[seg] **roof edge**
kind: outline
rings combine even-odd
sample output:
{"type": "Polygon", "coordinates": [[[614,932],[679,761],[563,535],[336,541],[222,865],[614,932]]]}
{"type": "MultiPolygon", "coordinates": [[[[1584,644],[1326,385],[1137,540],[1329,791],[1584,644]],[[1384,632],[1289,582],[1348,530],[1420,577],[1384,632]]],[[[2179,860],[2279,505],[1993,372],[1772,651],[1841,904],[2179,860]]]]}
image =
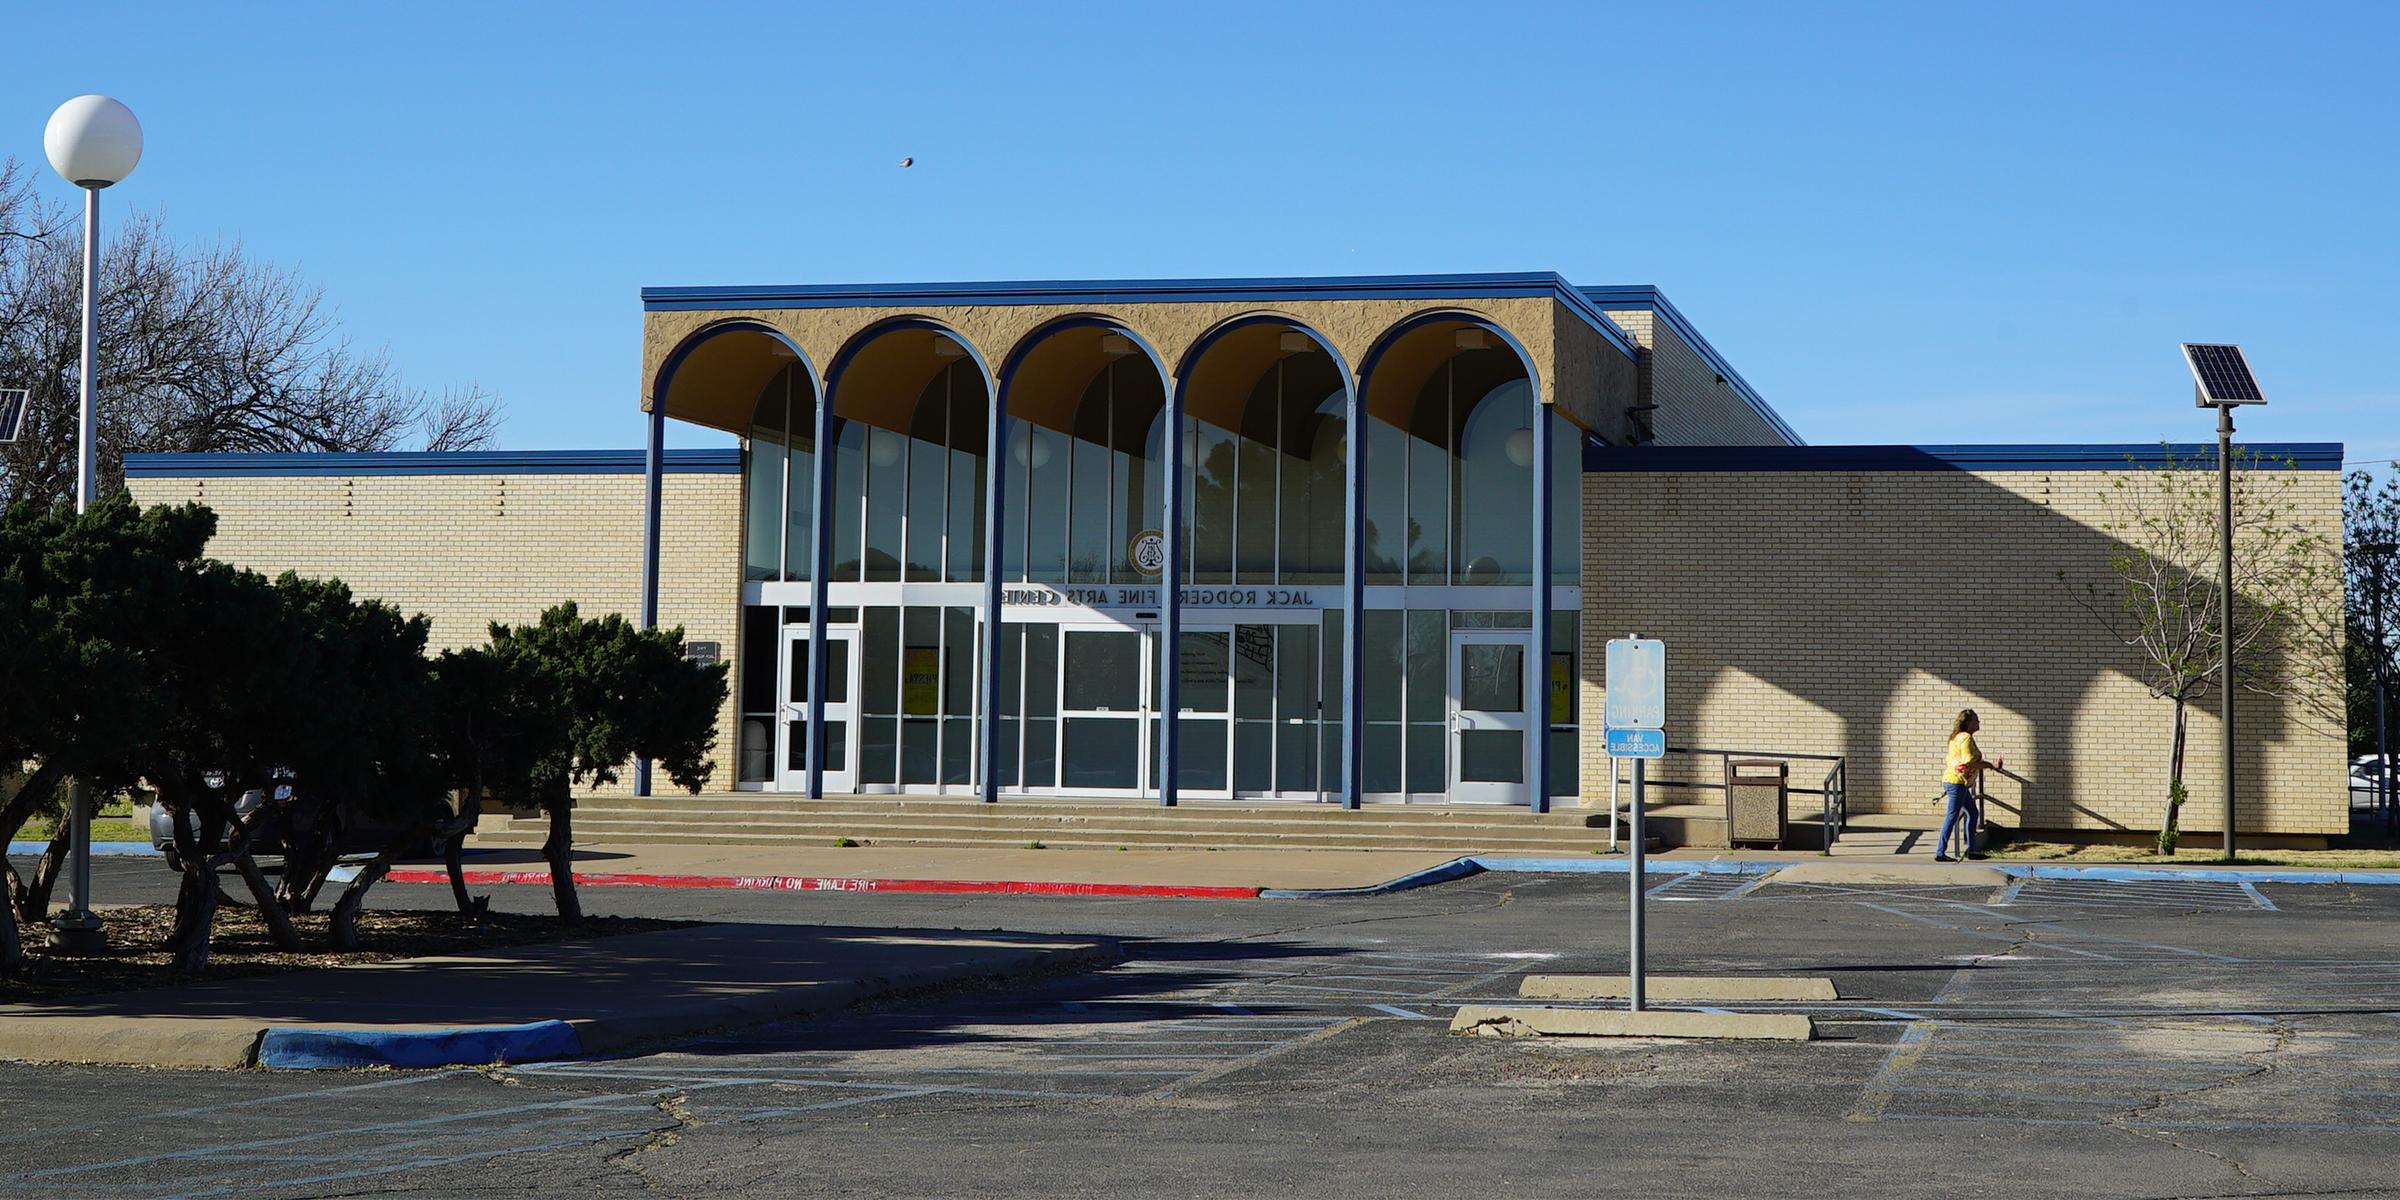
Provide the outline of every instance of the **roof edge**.
{"type": "MultiPolygon", "coordinates": [[[[2177,463],[2214,463],[2214,444],[2135,444],[1728,446],[1702,447],[1645,446],[1628,448],[1586,445],[1583,464],[1587,472],[1630,473],[1995,471],[2064,471],[2153,469],[2177,463]]],[[[2254,456],[2252,465],[2272,469],[2339,471],[2343,465],[2343,443],[2236,443],[2254,456]]]]}
{"type": "Polygon", "coordinates": [[[1551,295],[1575,312],[1629,358],[1638,350],[1630,337],[1555,271],[1361,276],[1195,278],[1135,280],[1039,280],[861,284],[654,286],[640,289],[644,311],[707,311],[732,309],[835,308],[873,305],[938,307],[968,305],[1092,304],[1417,298],[1434,299],[1551,295]]]}
{"type": "Polygon", "coordinates": [[[1603,310],[1613,306],[1648,309],[1668,323],[1681,339],[1722,375],[1755,412],[1793,445],[1806,445],[1805,441],[1763,397],[1697,329],[1656,285],[1638,284],[1577,288],[1580,294],[1603,310]]]}
{"type": "MultiPolygon", "coordinates": [[[[127,478],[182,478],[294,476],[640,474],[646,470],[644,450],[568,450],[397,452],[212,453],[127,454],[123,461],[127,478]]],[[[669,474],[732,474],[741,471],[740,450],[734,448],[666,450],[661,465],[669,474]]]]}

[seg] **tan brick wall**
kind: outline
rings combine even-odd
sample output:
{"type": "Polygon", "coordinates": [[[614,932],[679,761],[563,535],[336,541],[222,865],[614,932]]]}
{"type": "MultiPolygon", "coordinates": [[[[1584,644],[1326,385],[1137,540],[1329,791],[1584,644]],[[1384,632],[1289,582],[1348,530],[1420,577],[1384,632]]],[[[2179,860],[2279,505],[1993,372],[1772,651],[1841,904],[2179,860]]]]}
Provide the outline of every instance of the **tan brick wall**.
{"type": "MultiPolygon", "coordinates": [[[[1651,441],[1660,445],[1783,445],[1789,441],[1750,406],[1730,381],[1719,383],[1717,369],[1676,332],[1674,326],[1647,310],[1612,310],[1607,313],[1643,350],[1639,367],[1641,402],[1658,405],[1651,417],[1651,441]]],[[[1625,444],[1622,434],[1602,430],[1614,443],[1625,444]]]]}
{"type": "MultiPolygon", "coordinates": [[[[1941,753],[1956,710],[1974,706],[1984,720],[1983,746],[2025,780],[1992,779],[1996,822],[2031,828],[2150,831],[2158,826],[2166,788],[2171,705],[2148,696],[2137,652],[2115,641],[2069,591],[2083,580],[2106,583],[2118,543],[2100,530],[2102,494],[2121,474],[2107,471],[1587,473],[1583,712],[1600,712],[1603,643],[1634,629],[1666,640],[1670,673],[1669,739],[1673,745],[1848,754],[1852,811],[1937,812],[1941,753]]],[[[2347,822],[2345,735],[2303,704],[2245,695],[2238,704],[2240,822],[2243,830],[2297,834],[2342,832],[2347,822]]],[[[2219,730],[2213,696],[2191,711],[2184,828],[2221,831],[2219,730]]],[[[2339,473],[2296,472],[2295,494],[2313,528],[2339,530],[2339,473]]],[[[1586,796],[1606,794],[1608,770],[1596,721],[1584,726],[1581,773],[1586,796]]],[[[1815,786],[1821,770],[1795,771],[1794,786],[1815,786]]]]}
{"type": "MultiPolygon", "coordinates": [[[[220,528],[208,551],[218,559],[273,575],[289,569],[306,576],[340,578],[356,592],[429,617],[431,650],[483,644],[489,622],[529,623],[546,608],[571,598],[588,614],[640,615],[644,478],[638,474],[457,474],[325,476],[133,477],[128,489],[143,506],[199,501],[217,513],[220,528]]],[[[726,657],[734,654],[741,590],[740,526],[742,477],[737,474],[668,473],[663,483],[660,625],[682,626],[689,639],[717,641],[726,657]]],[[[718,765],[710,786],[730,787],[735,728],[731,696],[719,717],[718,765]]]]}

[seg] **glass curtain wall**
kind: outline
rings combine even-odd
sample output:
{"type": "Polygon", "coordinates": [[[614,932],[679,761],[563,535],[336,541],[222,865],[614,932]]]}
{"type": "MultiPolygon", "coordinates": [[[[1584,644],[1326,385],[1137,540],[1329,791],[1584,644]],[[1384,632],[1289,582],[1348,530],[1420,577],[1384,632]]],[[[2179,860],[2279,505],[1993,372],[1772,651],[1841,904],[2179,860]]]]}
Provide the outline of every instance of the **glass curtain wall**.
{"type": "Polygon", "coordinates": [[[888,419],[834,418],[834,494],[829,582],[980,582],[983,553],[983,489],[987,402],[980,374],[963,359],[942,368],[923,391],[912,410],[888,419]]]}
{"type": "MultiPolygon", "coordinates": [[[[1416,608],[1370,609],[1365,614],[1363,791],[1435,797],[1447,792],[1450,752],[1448,660],[1451,630],[1530,629],[1530,586],[1534,570],[1532,506],[1535,419],[1551,422],[1552,586],[1578,586],[1581,566],[1581,431],[1545,406],[1537,412],[1530,383],[1512,351],[1496,347],[1462,350],[1431,373],[1403,422],[1369,420],[1365,547],[1367,584],[1418,587],[1504,586],[1519,590],[1494,595],[1489,609],[1416,608]]],[[[1543,707],[1552,747],[1551,795],[1575,793],[1577,613],[1556,611],[1543,707]]]]}
{"type": "Polygon", "coordinates": [[[1184,515],[1188,579],[1195,584],[1329,584],[1343,578],[1346,399],[1339,368],[1329,355],[1313,351],[1289,355],[1267,370],[1239,410],[1238,429],[1196,416],[1187,441],[1192,468],[1184,515]]]}
{"type": "Polygon", "coordinates": [[[755,408],[745,452],[745,578],[752,581],[807,580],[810,576],[813,523],[815,392],[796,362],[780,370],[763,391],[755,408]]]}

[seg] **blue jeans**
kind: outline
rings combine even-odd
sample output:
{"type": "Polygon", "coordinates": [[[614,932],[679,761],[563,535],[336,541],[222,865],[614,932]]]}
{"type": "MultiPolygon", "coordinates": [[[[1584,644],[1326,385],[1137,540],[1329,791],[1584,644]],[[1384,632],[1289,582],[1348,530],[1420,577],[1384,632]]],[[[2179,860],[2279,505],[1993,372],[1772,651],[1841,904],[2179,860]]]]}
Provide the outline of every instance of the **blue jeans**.
{"type": "Polygon", "coordinates": [[[1962,830],[1962,839],[1967,854],[1978,853],[1976,804],[1971,788],[1965,784],[1944,783],[1946,812],[1937,846],[1937,856],[1947,856],[1954,825],[1962,830]]]}

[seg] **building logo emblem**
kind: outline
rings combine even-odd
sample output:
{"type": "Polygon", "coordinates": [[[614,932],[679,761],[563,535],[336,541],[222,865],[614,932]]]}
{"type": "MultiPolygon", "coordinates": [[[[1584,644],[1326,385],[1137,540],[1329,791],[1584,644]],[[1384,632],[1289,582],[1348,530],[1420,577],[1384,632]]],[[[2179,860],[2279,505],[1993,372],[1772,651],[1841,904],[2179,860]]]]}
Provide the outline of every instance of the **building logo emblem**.
{"type": "Polygon", "coordinates": [[[1132,567],[1143,575],[1155,577],[1161,573],[1166,563],[1163,534],[1157,530],[1145,530],[1134,537],[1128,544],[1127,550],[1132,567]]]}

